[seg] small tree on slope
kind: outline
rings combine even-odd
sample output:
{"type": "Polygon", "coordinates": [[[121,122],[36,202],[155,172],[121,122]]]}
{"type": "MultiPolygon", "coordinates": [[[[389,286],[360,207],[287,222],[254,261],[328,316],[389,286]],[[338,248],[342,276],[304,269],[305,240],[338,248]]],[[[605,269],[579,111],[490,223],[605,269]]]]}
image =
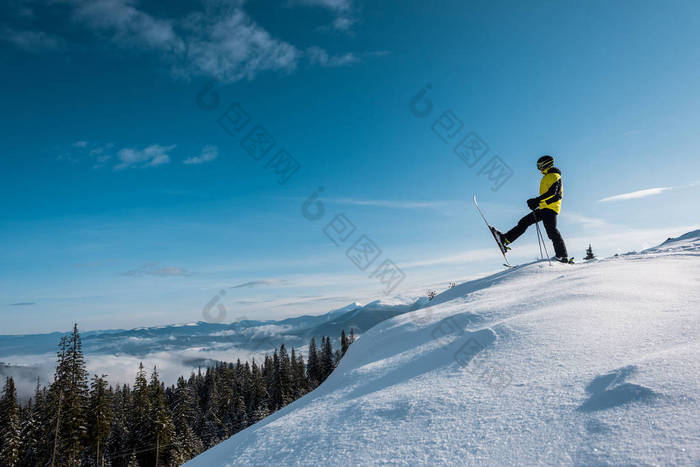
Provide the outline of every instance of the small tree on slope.
{"type": "Polygon", "coordinates": [[[589,246],[586,251],[586,258],[585,256],[584,260],[591,260],[596,258],[593,252],[592,247],[589,243],[589,246]]]}

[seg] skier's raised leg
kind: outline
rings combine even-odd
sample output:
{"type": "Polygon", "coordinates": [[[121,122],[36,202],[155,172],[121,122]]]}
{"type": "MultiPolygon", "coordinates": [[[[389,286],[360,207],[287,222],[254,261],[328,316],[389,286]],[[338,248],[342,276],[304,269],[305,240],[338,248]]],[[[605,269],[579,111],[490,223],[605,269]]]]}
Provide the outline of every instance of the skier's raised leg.
{"type": "Polygon", "coordinates": [[[504,244],[508,244],[514,242],[518,238],[532,225],[536,222],[540,220],[538,211],[534,211],[520,219],[516,226],[504,234],[498,232],[502,237],[504,244]]]}

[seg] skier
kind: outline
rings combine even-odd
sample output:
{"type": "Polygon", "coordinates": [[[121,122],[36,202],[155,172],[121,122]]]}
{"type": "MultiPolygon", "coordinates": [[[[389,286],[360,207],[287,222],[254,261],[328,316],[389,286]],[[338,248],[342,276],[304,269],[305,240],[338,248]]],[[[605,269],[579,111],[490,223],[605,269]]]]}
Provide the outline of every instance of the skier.
{"type": "Polygon", "coordinates": [[[505,246],[513,242],[525,232],[527,228],[538,221],[542,221],[548,236],[552,240],[557,261],[565,263],[569,262],[567,250],[563,239],[557,227],[557,217],[560,212],[563,194],[563,188],[561,172],[558,168],[554,167],[554,158],[548,154],[538,158],[537,167],[543,175],[540,185],[540,196],[527,200],[527,205],[533,211],[521,219],[516,226],[504,234],[496,230],[500,242],[505,246]]]}

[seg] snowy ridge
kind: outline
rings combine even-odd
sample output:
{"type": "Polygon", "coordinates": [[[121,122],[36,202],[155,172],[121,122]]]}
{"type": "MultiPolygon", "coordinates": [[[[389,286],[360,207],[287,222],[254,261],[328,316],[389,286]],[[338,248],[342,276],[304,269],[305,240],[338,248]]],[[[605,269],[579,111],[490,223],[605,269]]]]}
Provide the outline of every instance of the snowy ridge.
{"type": "Polygon", "coordinates": [[[660,245],[656,247],[645,250],[641,253],[685,253],[693,255],[700,255],[700,230],[696,230],[675,238],[669,238],[660,245]]]}
{"type": "Polygon", "coordinates": [[[398,315],[371,328],[352,346],[332,375],[316,390],[190,461],[189,466],[251,465],[476,464],[673,464],[696,465],[700,462],[700,265],[700,232],[694,232],[645,252],[576,265],[533,263],[459,285],[440,294],[422,309],[398,315]]]}

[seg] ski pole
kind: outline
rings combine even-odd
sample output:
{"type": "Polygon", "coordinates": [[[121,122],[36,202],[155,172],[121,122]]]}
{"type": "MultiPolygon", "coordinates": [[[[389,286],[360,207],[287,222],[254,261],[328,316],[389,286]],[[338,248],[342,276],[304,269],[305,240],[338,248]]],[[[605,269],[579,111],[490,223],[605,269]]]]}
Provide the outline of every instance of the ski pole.
{"type": "Polygon", "coordinates": [[[544,257],[542,247],[541,233],[539,227],[537,220],[536,222],[537,236],[538,240],[538,244],[540,255],[540,259],[544,259],[544,257]]]}
{"type": "Polygon", "coordinates": [[[541,239],[541,233],[538,224],[538,220],[535,214],[534,209],[532,212],[533,217],[535,220],[536,228],[537,230],[538,246],[540,254],[540,259],[544,259],[543,255],[541,239]]]}
{"type": "Polygon", "coordinates": [[[542,257],[542,247],[544,247],[545,254],[547,255],[547,259],[550,266],[551,266],[551,260],[548,253],[541,231],[539,227],[539,222],[535,214],[535,212],[533,209],[533,215],[536,221],[536,226],[538,237],[538,245],[540,248],[540,254],[542,257]]]}
{"type": "Polygon", "coordinates": [[[543,245],[544,249],[549,265],[551,266],[551,260],[548,253],[544,239],[539,228],[539,223],[537,223],[536,226],[543,245]]]}

